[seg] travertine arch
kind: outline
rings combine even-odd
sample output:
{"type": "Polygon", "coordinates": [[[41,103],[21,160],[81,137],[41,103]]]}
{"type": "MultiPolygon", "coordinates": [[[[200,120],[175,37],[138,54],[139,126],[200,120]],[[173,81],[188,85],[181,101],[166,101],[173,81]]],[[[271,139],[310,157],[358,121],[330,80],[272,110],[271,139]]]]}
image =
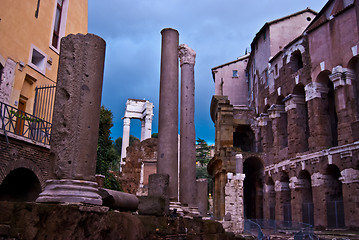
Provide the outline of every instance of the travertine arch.
{"type": "Polygon", "coordinates": [[[46,179],[44,178],[40,168],[33,162],[31,160],[25,159],[21,159],[9,163],[7,166],[0,170],[0,185],[6,177],[10,172],[19,168],[23,168],[31,170],[34,173],[38,179],[41,185],[42,190],[44,189],[46,181],[46,179]]]}

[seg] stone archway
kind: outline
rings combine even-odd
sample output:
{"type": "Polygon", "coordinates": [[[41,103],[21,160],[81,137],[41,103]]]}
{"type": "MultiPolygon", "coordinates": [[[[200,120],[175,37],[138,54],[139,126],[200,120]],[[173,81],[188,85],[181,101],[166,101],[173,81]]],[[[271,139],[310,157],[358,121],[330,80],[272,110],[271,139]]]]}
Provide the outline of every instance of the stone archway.
{"type": "Polygon", "coordinates": [[[0,186],[0,201],[19,201],[34,202],[42,191],[40,182],[35,173],[29,169],[25,168],[18,168],[11,171],[5,178],[2,182],[0,186]]]}
{"type": "Polygon", "coordinates": [[[313,226],[314,226],[314,209],[313,198],[311,182],[311,176],[307,170],[301,170],[299,174],[298,179],[298,183],[299,197],[301,201],[302,222],[309,224],[313,226]]]}
{"type": "Polygon", "coordinates": [[[325,192],[325,197],[327,212],[327,228],[345,228],[344,206],[343,199],[342,182],[338,179],[342,176],[338,167],[334,165],[328,165],[325,174],[326,175],[325,182],[326,191],[325,192]]]}
{"type": "Polygon", "coordinates": [[[263,185],[264,169],[263,164],[259,158],[251,157],[244,161],[243,170],[245,175],[244,184],[244,212],[245,218],[250,219],[263,219],[263,185]]]}

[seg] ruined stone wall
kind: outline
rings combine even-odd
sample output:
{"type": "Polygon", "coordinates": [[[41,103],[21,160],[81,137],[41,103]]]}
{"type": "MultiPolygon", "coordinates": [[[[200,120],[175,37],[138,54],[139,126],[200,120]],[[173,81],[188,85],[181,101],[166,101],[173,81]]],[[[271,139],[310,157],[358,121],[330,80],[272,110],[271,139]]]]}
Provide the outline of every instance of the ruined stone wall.
{"type": "Polygon", "coordinates": [[[225,240],[240,239],[232,233],[226,233],[220,223],[209,220],[202,220],[198,218],[192,219],[177,217],[170,218],[163,216],[138,215],[127,212],[109,211],[108,207],[50,204],[20,203],[0,202],[0,239],[64,239],[69,240],[76,239],[104,239],[108,240],[115,239],[140,240],[173,239],[218,239],[225,240]]]}
{"type": "Polygon", "coordinates": [[[9,145],[6,144],[6,140],[4,135],[0,133],[0,183],[4,180],[7,175],[13,170],[20,168],[25,168],[31,170],[37,177],[43,189],[45,185],[45,181],[51,178],[51,167],[49,157],[50,152],[48,147],[41,145],[36,145],[28,141],[21,137],[17,136],[9,137],[9,145]]]}
{"type": "Polygon", "coordinates": [[[155,164],[157,159],[157,138],[151,138],[145,140],[141,142],[136,142],[131,146],[127,147],[126,163],[122,169],[122,174],[120,178],[121,185],[123,190],[128,193],[134,194],[138,193],[140,187],[145,189],[148,182],[148,176],[156,171],[156,167],[153,167],[153,164],[155,164]],[[141,179],[143,185],[141,187],[141,179]],[[142,173],[142,179],[140,178],[142,173]]]}

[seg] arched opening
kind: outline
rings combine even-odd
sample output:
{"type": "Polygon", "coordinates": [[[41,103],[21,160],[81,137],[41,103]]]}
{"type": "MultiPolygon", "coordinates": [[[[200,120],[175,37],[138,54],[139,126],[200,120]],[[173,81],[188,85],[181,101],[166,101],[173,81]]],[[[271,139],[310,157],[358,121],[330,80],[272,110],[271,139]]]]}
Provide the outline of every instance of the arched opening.
{"type": "Polygon", "coordinates": [[[244,214],[247,219],[263,219],[263,176],[264,174],[263,169],[263,165],[260,159],[252,157],[245,160],[243,168],[245,176],[244,183],[244,214]]]}
{"type": "Polygon", "coordinates": [[[24,168],[17,168],[9,173],[2,182],[0,186],[0,201],[34,202],[38,196],[41,192],[41,185],[37,177],[31,170],[24,168]]]}
{"type": "Polygon", "coordinates": [[[302,68],[303,68],[303,64],[302,55],[300,51],[298,50],[297,50],[292,53],[290,61],[291,65],[291,70],[292,68],[293,72],[295,72],[302,68]]]}
{"type": "Polygon", "coordinates": [[[4,68],[4,67],[0,62],[0,86],[2,82],[2,76],[4,68]]]}
{"type": "Polygon", "coordinates": [[[293,90],[293,94],[296,99],[296,110],[295,114],[296,114],[295,118],[296,123],[295,124],[299,128],[301,128],[296,131],[296,135],[295,138],[299,142],[295,142],[297,152],[304,152],[308,151],[309,147],[308,143],[309,135],[309,131],[308,110],[308,105],[306,101],[305,100],[306,96],[305,95],[305,89],[303,84],[300,83],[295,86],[293,90]]]}
{"type": "Polygon", "coordinates": [[[327,228],[345,228],[344,211],[343,195],[342,188],[342,184],[339,179],[341,176],[340,171],[338,167],[334,165],[329,165],[327,168],[325,173],[326,177],[326,184],[325,182],[326,189],[325,193],[327,212],[327,228]]]}
{"type": "Polygon", "coordinates": [[[302,170],[299,174],[298,179],[300,182],[301,186],[300,190],[301,194],[302,206],[302,222],[309,224],[313,226],[314,226],[314,208],[312,192],[311,179],[311,177],[308,171],[304,170],[302,170]]]}
{"type": "Polygon", "coordinates": [[[324,124],[323,128],[324,126],[325,132],[329,130],[330,134],[330,139],[328,139],[328,145],[330,145],[330,147],[338,146],[338,120],[335,102],[335,95],[334,86],[332,81],[330,81],[329,76],[330,72],[328,71],[323,71],[323,72],[319,74],[317,79],[319,83],[326,84],[329,90],[327,96],[327,97],[322,98],[323,117],[322,119],[323,121],[327,121],[327,125],[324,124]]]}
{"type": "Polygon", "coordinates": [[[254,141],[255,139],[254,134],[250,126],[251,125],[239,125],[235,128],[235,132],[233,134],[233,146],[241,149],[241,151],[248,152],[254,151],[254,141]]]}
{"type": "MultiPolygon", "coordinates": [[[[352,105],[354,109],[353,109],[356,115],[356,121],[359,121],[359,78],[358,80],[359,74],[359,56],[356,56],[351,59],[348,65],[348,68],[352,70],[355,76],[355,78],[353,82],[352,80],[353,91],[353,95],[354,101],[352,101],[352,105]]],[[[359,133],[357,134],[358,136],[359,134],[359,133]]]]}
{"type": "Polygon", "coordinates": [[[280,112],[280,116],[278,124],[278,129],[277,127],[279,141],[278,144],[279,144],[279,148],[282,149],[288,147],[288,133],[287,129],[288,123],[287,112],[285,111],[284,100],[285,99],[284,96],[280,95],[277,99],[277,105],[281,107],[283,110],[284,111],[280,112]]]}
{"type": "Polygon", "coordinates": [[[266,190],[268,206],[269,214],[269,219],[271,220],[275,220],[275,209],[276,201],[275,197],[276,197],[275,189],[275,185],[273,180],[271,177],[267,176],[266,179],[266,190]]]}
{"type": "Polygon", "coordinates": [[[289,227],[291,226],[292,217],[291,204],[291,191],[289,187],[289,178],[288,173],[287,173],[283,171],[281,173],[280,183],[281,185],[280,197],[280,201],[279,201],[282,205],[282,209],[283,219],[284,223],[283,224],[284,226],[289,227]]]}

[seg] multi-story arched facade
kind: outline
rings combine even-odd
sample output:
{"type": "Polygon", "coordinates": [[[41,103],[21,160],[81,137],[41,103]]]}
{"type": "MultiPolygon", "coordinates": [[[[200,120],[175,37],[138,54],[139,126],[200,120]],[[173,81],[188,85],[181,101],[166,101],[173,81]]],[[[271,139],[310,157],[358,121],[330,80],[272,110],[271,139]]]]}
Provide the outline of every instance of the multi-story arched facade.
{"type": "Polygon", "coordinates": [[[216,154],[209,165],[209,171],[219,183],[215,183],[215,217],[220,220],[227,214],[225,210],[226,202],[221,200],[221,194],[227,195],[221,188],[228,182],[226,174],[234,171],[234,154],[244,153],[243,170],[244,175],[243,192],[244,218],[260,218],[308,223],[318,228],[358,228],[359,216],[355,206],[358,202],[359,166],[359,130],[358,105],[359,99],[358,90],[359,80],[358,47],[359,41],[357,12],[359,8],[359,1],[350,1],[330,0],[313,20],[305,11],[266,24],[257,34],[252,43],[252,51],[249,57],[247,66],[244,70],[247,74],[243,81],[248,82],[248,91],[238,91],[237,94],[248,94],[248,105],[238,111],[225,96],[213,96],[211,114],[216,126],[216,154]],[[293,16],[308,20],[304,31],[295,36],[279,49],[272,49],[277,44],[269,44],[264,42],[277,42],[272,25],[280,21],[295,22],[293,16]],[[233,140],[236,124],[250,126],[250,130],[255,138],[253,150],[247,151],[243,148],[235,148],[233,140]],[[266,59],[262,56],[267,52],[271,53],[266,59]]]}

